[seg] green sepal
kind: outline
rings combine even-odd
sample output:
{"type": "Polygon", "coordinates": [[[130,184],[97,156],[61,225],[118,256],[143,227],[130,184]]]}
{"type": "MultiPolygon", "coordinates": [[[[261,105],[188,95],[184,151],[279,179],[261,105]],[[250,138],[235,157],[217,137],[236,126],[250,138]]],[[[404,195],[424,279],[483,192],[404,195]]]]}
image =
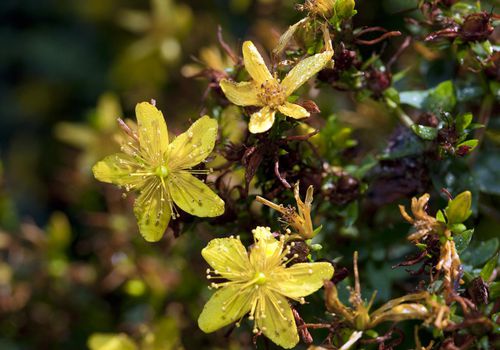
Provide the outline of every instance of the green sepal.
{"type": "Polygon", "coordinates": [[[472,200],[471,199],[471,191],[464,191],[458,195],[453,199],[449,201],[447,208],[445,209],[445,213],[448,220],[448,225],[451,225],[461,223],[468,219],[472,212],[471,209],[472,200]]]}

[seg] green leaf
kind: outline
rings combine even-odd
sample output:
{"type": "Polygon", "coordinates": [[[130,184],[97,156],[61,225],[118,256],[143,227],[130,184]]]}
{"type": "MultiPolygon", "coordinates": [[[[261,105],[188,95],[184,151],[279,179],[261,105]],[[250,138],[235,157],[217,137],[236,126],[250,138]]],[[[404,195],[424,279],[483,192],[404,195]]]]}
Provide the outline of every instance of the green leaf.
{"type": "Polygon", "coordinates": [[[467,229],[465,225],[460,223],[458,224],[453,224],[449,226],[451,230],[454,234],[457,234],[462,232],[466,230],[467,229]]]}
{"type": "Polygon", "coordinates": [[[456,104],[456,98],[454,86],[452,81],[445,81],[440,84],[429,93],[423,104],[423,108],[431,112],[435,113],[448,112],[452,112],[456,104]]]}
{"type": "Polygon", "coordinates": [[[464,146],[469,147],[469,152],[476,148],[476,145],[477,147],[479,141],[476,139],[470,139],[472,140],[465,141],[457,145],[457,148],[463,147],[464,146]]]}
{"type": "Polygon", "coordinates": [[[480,266],[484,264],[497,252],[499,245],[499,239],[495,237],[491,239],[470,245],[468,249],[462,254],[462,260],[466,263],[475,267],[480,266]]]}
{"type": "Polygon", "coordinates": [[[490,83],[490,89],[492,94],[498,102],[499,100],[500,102],[500,82],[492,81],[490,83]]]}
{"type": "MultiPolygon", "coordinates": [[[[480,99],[487,93],[479,81],[470,80],[468,81],[461,81],[456,83],[455,88],[457,100],[460,103],[475,101],[478,99],[480,99]]],[[[467,53],[464,57],[466,60],[467,53]]]]}
{"type": "Polygon", "coordinates": [[[334,7],[335,9],[335,15],[340,19],[348,19],[355,15],[356,11],[354,10],[355,6],[355,1],[353,0],[337,0],[334,7]]]}
{"type": "Polygon", "coordinates": [[[318,226],[318,227],[314,229],[313,233],[313,237],[314,237],[321,232],[321,231],[323,227],[323,225],[322,225],[318,226]]]}
{"type": "Polygon", "coordinates": [[[455,122],[456,130],[461,133],[462,132],[471,124],[473,117],[474,116],[470,113],[468,113],[466,114],[460,115],[457,117],[455,122]]]}
{"type": "Polygon", "coordinates": [[[494,300],[500,297],[500,282],[494,282],[489,285],[490,298],[492,300],[494,300]]]}
{"type": "Polygon", "coordinates": [[[362,162],[359,166],[352,165],[352,168],[351,166],[347,166],[345,167],[347,172],[348,172],[353,176],[358,179],[362,179],[370,170],[378,164],[378,160],[374,157],[369,155],[370,156],[365,157],[362,162]]]}
{"type": "Polygon", "coordinates": [[[446,220],[444,214],[442,210],[438,210],[437,214],[436,212],[436,217],[437,221],[441,222],[442,223],[446,223],[446,220]]]}
{"type": "Polygon", "coordinates": [[[438,133],[438,129],[433,127],[423,126],[424,125],[413,124],[412,126],[412,130],[420,137],[425,140],[433,140],[437,137],[438,133]]]}
{"type": "Polygon", "coordinates": [[[406,104],[416,108],[421,109],[423,106],[424,101],[426,100],[429,95],[429,91],[405,91],[399,93],[399,97],[400,101],[402,104],[406,104]]]}
{"type": "Polygon", "coordinates": [[[384,96],[395,103],[396,103],[396,108],[400,101],[399,94],[397,90],[394,88],[390,87],[384,91],[384,96]]]}
{"type": "Polygon", "coordinates": [[[353,201],[347,206],[346,211],[346,216],[345,225],[349,227],[353,225],[356,221],[358,217],[359,211],[358,201],[353,201]]]}
{"type": "Polygon", "coordinates": [[[425,145],[423,140],[415,134],[408,132],[395,146],[388,149],[382,154],[380,155],[380,159],[388,160],[393,159],[397,159],[405,157],[419,155],[423,153],[425,149],[425,145]]]}
{"type": "Polygon", "coordinates": [[[500,177],[500,153],[495,151],[494,149],[489,152],[482,152],[479,154],[473,171],[476,178],[481,191],[487,193],[496,195],[500,195],[500,183],[498,180],[500,177]]]}
{"type": "Polygon", "coordinates": [[[458,253],[462,253],[468,246],[472,238],[473,232],[474,234],[474,229],[470,229],[457,234],[453,234],[453,239],[455,243],[458,253]]]}
{"type": "Polygon", "coordinates": [[[465,221],[471,214],[471,191],[464,191],[458,195],[452,200],[450,200],[446,209],[445,208],[445,213],[448,220],[448,224],[451,225],[461,223],[465,221]]]}
{"type": "Polygon", "coordinates": [[[480,275],[484,281],[488,281],[491,276],[497,265],[499,253],[498,252],[485,264],[480,273],[480,275]]]}

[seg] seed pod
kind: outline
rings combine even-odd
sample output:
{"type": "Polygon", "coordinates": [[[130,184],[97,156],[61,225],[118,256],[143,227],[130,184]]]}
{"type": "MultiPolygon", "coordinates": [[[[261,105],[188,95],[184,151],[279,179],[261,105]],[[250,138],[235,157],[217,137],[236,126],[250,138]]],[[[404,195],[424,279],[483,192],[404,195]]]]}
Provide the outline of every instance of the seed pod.
{"type": "Polygon", "coordinates": [[[464,22],[459,30],[459,37],[465,41],[483,41],[487,39],[491,34],[494,30],[493,26],[490,24],[490,20],[491,16],[486,12],[481,12],[472,14],[466,17],[464,22]]]}
{"type": "Polygon", "coordinates": [[[477,277],[471,281],[469,288],[467,290],[473,301],[476,305],[484,304],[484,305],[488,303],[489,295],[489,290],[488,286],[481,277],[477,277]]]}

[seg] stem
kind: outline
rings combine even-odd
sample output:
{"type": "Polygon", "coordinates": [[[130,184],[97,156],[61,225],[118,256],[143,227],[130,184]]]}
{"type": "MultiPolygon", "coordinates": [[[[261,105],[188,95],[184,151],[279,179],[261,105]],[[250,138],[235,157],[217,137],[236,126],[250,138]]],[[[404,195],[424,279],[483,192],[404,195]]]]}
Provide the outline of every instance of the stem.
{"type": "MultiPolygon", "coordinates": [[[[478,123],[482,124],[484,127],[477,130],[474,134],[474,138],[478,140],[478,144],[476,148],[478,150],[484,138],[486,128],[487,128],[490,119],[493,106],[494,102],[494,98],[491,94],[487,94],[484,98],[482,102],[479,114],[478,123]]],[[[478,153],[479,152],[474,152],[470,159],[469,164],[472,165],[475,163],[478,153]]]]}
{"type": "Polygon", "coordinates": [[[398,117],[403,124],[404,125],[409,128],[411,129],[411,128],[414,124],[413,120],[399,107],[397,107],[394,109],[397,114],[398,117]]]}
{"type": "Polygon", "coordinates": [[[414,124],[415,124],[411,117],[407,115],[404,111],[399,105],[398,103],[387,97],[384,100],[384,101],[387,107],[395,112],[401,123],[410,129],[411,129],[414,124]]]}
{"type": "Polygon", "coordinates": [[[488,94],[489,95],[485,96],[482,102],[479,117],[479,123],[484,125],[484,128],[478,129],[476,132],[477,137],[480,142],[484,134],[485,129],[488,125],[491,115],[494,99],[492,95],[488,94]]]}
{"type": "Polygon", "coordinates": [[[361,296],[360,288],[359,275],[357,262],[358,258],[358,252],[356,251],[354,252],[353,263],[354,267],[355,285],[355,292],[360,298],[361,296]]]}

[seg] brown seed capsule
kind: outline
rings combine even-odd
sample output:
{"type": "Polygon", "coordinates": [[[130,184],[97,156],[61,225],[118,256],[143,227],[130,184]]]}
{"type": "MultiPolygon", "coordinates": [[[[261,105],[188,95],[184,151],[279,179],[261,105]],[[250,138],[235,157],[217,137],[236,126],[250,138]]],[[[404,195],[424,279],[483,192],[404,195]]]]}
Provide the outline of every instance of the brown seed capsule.
{"type": "Polygon", "coordinates": [[[473,301],[476,305],[484,304],[484,305],[488,303],[489,293],[489,289],[487,285],[481,277],[476,277],[478,278],[473,279],[468,289],[468,292],[471,297],[473,301]]]}
{"type": "Polygon", "coordinates": [[[298,240],[296,241],[292,241],[290,244],[290,252],[287,256],[287,259],[294,257],[291,264],[308,262],[309,261],[308,256],[310,251],[308,246],[304,241],[298,240]]]}
{"type": "Polygon", "coordinates": [[[385,71],[373,69],[367,72],[366,71],[367,86],[373,93],[376,97],[380,97],[385,90],[391,86],[392,82],[392,75],[389,71],[385,71]]]}
{"type": "Polygon", "coordinates": [[[459,36],[465,41],[484,41],[490,36],[494,29],[490,22],[491,15],[486,12],[481,12],[472,14],[466,17],[464,22],[459,30],[459,36]]]}

